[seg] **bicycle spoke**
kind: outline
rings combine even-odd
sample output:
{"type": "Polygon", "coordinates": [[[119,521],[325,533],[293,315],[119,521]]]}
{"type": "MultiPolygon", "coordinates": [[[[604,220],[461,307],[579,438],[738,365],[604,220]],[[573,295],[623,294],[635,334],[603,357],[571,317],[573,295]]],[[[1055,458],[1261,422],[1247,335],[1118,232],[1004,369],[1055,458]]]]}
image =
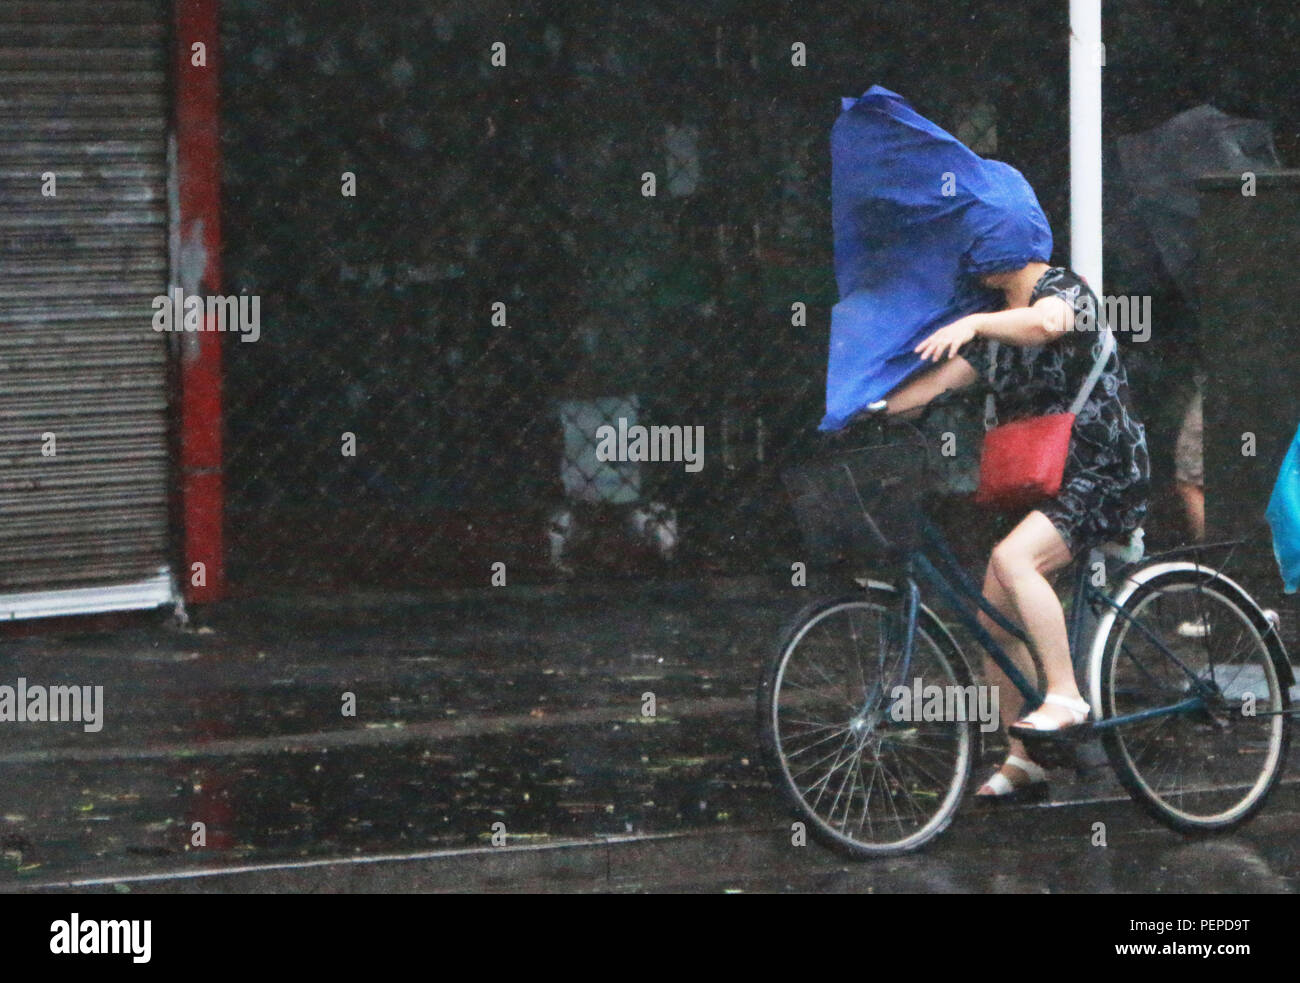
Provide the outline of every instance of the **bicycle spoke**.
{"type": "Polygon", "coordinates": [[[907,762],[907,766],[918,772],[922,778],[935,785],[936,789],[944,789],[945,781],[937,778],[916,762],[908,758],[903,758],[897,754],[893,757],[902,767],[902,763],[907,762]]]}
{"type": "MultiPolygon", "coordinates": [[[[836,758],[838,762],[838,758],[842,753],[847,741],[851,735],[846,730],[846,737],[842,739],[840,745],[833,751],[797,772],[791,773],[792,779],[796,779],[819,766],[823,762],[831,758],[836,758]]],[[[822,779],[818,782],[804,790],[805,792],[809,791],[818,784],[826,779],[822,779]]],[[[838,767],[838,763],[836,765],[832,766],[832,773],[838,767]]]]}
{"type": "MultiPolygon", "coordinates": [[[[791,750],[788,756],[792,759],[807,752],[820,745],[833,740],[837,737],[848,732],[849,728],[843,727],[797,750],[791,750]]],[[[783,742],[783,747],[788,749],[792,747],[791,743],[783,742]]]]}
{"type": "MultiPolygon", "coordinates": [[[[914,815],[919,818],[924,816],[924,811],[918,807],[915,796],[910,788],[902,773],[903,765],[902,759],[895,755],[895,761],[898,767],[898,771],[892,773],[914,815]]],[[[887,767],[882,760],[882,768],[887,767]]]]}
{"type": "Polygon", "coordinates": [[[804,725],[808,727],[808,731],[793,736],[803,736],[808,733],[815,730],[836,730],[841,731],[848,728],[842,726],[838,726],[835,724],[820,724],[812,721],[790,718],[784,718],[788,724],[799,725],[804,725]]]}
{"type": "Polygon", "coordinates": [[[859,643],[859,634],[858,627],[854,622],[852,613],[849,617],[850,625],[850,633],[853,643],[853,654],[852,665],[856,668],[864,698],[869,689],[866,680],[859,643]]]}
{"type": "Polygon", "coordinates": [[[852,757],[852,763],[841,784],[835,800],[832,804],[828,814],[829,821],[833,822],[840,798],[843,793],[845,783],[851,781],[849,795],[845,800],[845,819],[841,826],[842,832],[846,825],[849,812],[851,808],[853,795],[857,784],[857,775],[860,770],[862,756],[860,747],[852,757]]]}

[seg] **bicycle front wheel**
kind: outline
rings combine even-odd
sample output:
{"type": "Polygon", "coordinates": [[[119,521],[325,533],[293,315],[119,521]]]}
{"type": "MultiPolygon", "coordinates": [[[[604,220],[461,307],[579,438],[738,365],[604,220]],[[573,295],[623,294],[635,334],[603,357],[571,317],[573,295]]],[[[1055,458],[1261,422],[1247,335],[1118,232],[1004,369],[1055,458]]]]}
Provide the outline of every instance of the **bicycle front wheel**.
{"type": "Polygon", "coordinates": [[[902,663],[904,624],[899,592],[884,586],[871,586],[863,593],[810,605],[789,627],[761,683],[758,703],[761,737],[773,780],[818,841],[854,857],[890,855],[917,849],[948,826],[968,781],[978,742],[976,724],[963,712],[961,720],[914,719],[917,714],[896,711],[895,687],[941,687],[941,692],[975,693],[965,661],[948,633],[928,611],[921,610],[910,664],[902,663]]]}
{"type": "Polygon", "coordinates": [[[1131,716],[1130,722],[1102,727],[1103,743],[1120,780],[1135,801],[1158,820],[1176,830],[1189,833],[1225,831],[1242,824],[1261,808],[1283,770],[1290,736],[1289,668],[1279,640],[1258,608],[1238,586],[1207,568],[1189,565],[1158,574],[1138,588],[1122,605],[1105,640],[1098,681],[1103,719],[1131,716]]]}

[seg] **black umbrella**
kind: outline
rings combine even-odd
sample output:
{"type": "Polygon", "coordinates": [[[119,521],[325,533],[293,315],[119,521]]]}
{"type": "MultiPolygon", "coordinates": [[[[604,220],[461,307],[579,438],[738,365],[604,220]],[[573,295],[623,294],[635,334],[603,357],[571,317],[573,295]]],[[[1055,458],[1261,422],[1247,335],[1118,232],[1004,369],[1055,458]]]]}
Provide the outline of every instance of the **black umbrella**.
{"type": "MultiPolygon", "coordinates": [[[[1166,271],[1189,302],[1196,304],[1194,278],[1197,249],[1196,232],[1199,204],[1195,181],[1206,173],[1270,170],[1280,166],[1270,122],[1234,117],[1206,104],[1178,114],[1155,128],[1140,133],[1120,136],[1116,139],[1123,191],[1127,202],[1114,217],[1111,236],[1137,219],[1142,223],[1166,271]]],[[[1132,238],[1120,232],[1121,253],[1128,246],[1130,263],[1140,266],[1150,263],[1139,256],[1147,249],[1131,247],[1132,238]]],[[[1154,277],[1155,270],[1145,269],[1142,273],[1154,277]]]]}

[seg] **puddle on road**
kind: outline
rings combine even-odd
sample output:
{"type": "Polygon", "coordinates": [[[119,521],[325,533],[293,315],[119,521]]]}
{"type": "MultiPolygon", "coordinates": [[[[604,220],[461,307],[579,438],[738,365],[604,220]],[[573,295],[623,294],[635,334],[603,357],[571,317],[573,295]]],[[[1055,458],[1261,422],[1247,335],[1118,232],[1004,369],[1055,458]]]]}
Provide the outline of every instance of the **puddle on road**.
{"type": "Polygon", "coordinates": [[[334,856],[479,846],[491,843],[495,824],[502,822],[507,845],[606,835],[661,833],[763,822],[781,816],[759,766],[750,713],[703,719],[657,721],[649,727],[615,723],[407,745],[205,759],[8,766],[9,780],[0,792],[4,876],[41,880],[102,875],[143,866],[166,870],[248,861],[267,862],[334,856]],[[197,822],[204,823],[206,847],[189,847],[197,822]]]}

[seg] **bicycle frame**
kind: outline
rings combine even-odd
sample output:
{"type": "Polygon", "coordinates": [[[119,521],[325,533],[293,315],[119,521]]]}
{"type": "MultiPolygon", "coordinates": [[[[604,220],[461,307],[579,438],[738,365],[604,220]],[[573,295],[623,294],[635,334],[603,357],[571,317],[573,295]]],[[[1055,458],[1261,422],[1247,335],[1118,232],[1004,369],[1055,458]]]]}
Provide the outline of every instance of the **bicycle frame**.
{"type": "MultiPolygon", "coordinates": [[[[988,618],[1020,641],[1028,643],[1027,636],[989,603],[956,558],[946,539],[923,512],[920,517],[920,528],[924,545],[904,554],[904,572],[907,588],[903,595],[906,613],[904,645],[900,668],[900,681],[906,679],[914,646],[921,584],[933,589],[946,599],[960,621],[971,633],[1025,699],[1027,712],[1042,705],[1045,696],[1024,677],[1001,646],[980,623],[973,608],[983,612],[988,618]]],[[[1082,641],[1087,607],[1100,603],[1112,608],[1188,676],[1194,695],[1170,705],[1097,721],[1092,724],[1092,730],[1106,729],[1160,716],[1197,710],[1203,707],[1211,690],[1162,640],[1116,604],[1108,594],[1092,585],[1088,577],[1089,564],[1080,560],[1076,566],[1071,614],[1067,627],[1068,641],[1076,672],[1081,668],[1082,641]]]]}

